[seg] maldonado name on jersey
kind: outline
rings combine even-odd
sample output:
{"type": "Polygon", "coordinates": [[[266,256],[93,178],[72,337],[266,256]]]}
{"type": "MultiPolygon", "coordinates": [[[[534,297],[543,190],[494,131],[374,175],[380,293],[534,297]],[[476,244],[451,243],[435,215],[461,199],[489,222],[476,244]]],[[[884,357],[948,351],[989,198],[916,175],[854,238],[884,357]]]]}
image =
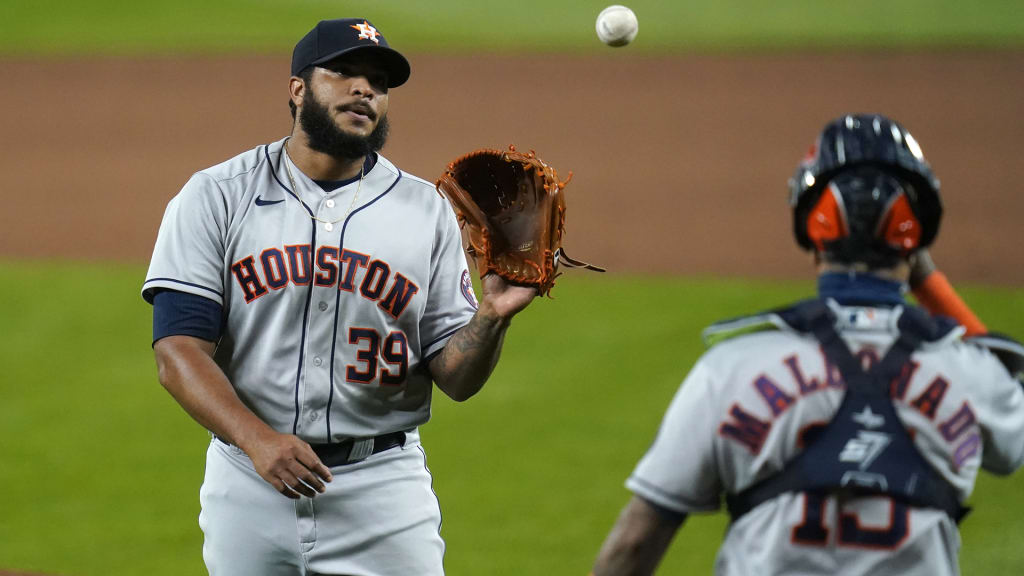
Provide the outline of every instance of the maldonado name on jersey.
{"type": "MultiPolygon", "coordinates": [[[[797,354],[780,359],[790,377],[784,381],[762,373],[749,384],[756,397],[760,398],[771,412],[771,419],[765,420],[754,415],[755,410],[737,403],[731,406],[727,415],[721,420],[718,431],[720,435],[742,445],[755,455],[760,452],[771,430],[773,422],[803,398],[830,388],[845,389],[845,383],[837,367],[821,354],[823,373],[811,375],[806,372],[797,354]]],[[[907,395],[909,383],[921,364],[911,360],[889,387],[889,395],[894,401],[905,403],[915,409],[929,420],[933,420],[950,387],[950,379],[940,374],[935,375],[922,392],[908,399],[907,395]]],[[[968,403],[964,402],[949,418],[937,423],[943,439],[953,446],[954,464],[958,467],[981,448],[981,439],[972,428],[976,423],[976,416],[968,403]]],[[[869,347],[862,350],[856,355],[867,370],[879,361],[878,352],[869,347]]]]}
{"type": "Polygon", "coordinates": [[[229,269],[242,290],[244,299],[247,304],[284,288],[290,284],[297,286],[308,286],[310,282],[319,287],[334,287],[378,303],[379,307],[397,319],[407,308],[411,300],[419,291],[419,287],[406,276],[395,270],[385,261],[369,255],[333,246],[322,245],[316,251],[315,258],[310,258],[312,249],[310,244],[299,244],[264,249],[258,254],[250,254],[234,262],[229,269]]]}

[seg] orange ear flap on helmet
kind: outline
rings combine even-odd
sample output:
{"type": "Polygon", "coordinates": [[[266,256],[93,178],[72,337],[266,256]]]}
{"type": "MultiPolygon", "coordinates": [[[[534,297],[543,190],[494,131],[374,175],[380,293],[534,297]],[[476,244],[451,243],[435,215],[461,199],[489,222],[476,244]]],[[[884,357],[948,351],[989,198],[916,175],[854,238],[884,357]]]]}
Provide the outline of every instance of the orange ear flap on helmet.
{"type": "Polygon", "coordinates": [[[837,240],[848,235],[848,227],[846,221],[845,209],[840,194],[830,183],[808,215],[806,225],[807,235],[818,251],[825,251],[825,242],[837,240]]]}
{"type": "Polygon", "coordinates": [[[922,233],[922,226],[913,211],[906,194],[901,192],[893,199],[880,223],[878,236],[885,240],[892,248],[899,250],[905,254],[911,252],[919,246],[922,233]]]}
{"type": "MultiPolygon", "coordinates": [[[[825,244],[843,238],[849,234],[846,212],[841,193],[830,184],[809,213],[806,222],[807,236],[818,251],[825,251],[825,244]]],[[[911,252],[919,247],[922,234],[922,225],[914,213],[906,193],[900,192],[890,202],[879,222],[876,236],[882,239],[892,248],[904,254],[911,252]]]]}

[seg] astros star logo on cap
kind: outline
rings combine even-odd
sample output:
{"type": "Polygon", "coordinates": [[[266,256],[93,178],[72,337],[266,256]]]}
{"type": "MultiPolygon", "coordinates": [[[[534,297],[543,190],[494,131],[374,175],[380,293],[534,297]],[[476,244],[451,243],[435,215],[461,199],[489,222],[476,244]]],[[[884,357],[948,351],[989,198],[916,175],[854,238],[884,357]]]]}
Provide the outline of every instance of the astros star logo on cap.
{"type": "Polygon", "coordinates": [[[351,25],[352,28],[359,31],[358,39],[368,39],[373,41],[374,43],[379,44],[378,35],[379,37],[379,32],[365,20],[362,24],[351,25]]]}

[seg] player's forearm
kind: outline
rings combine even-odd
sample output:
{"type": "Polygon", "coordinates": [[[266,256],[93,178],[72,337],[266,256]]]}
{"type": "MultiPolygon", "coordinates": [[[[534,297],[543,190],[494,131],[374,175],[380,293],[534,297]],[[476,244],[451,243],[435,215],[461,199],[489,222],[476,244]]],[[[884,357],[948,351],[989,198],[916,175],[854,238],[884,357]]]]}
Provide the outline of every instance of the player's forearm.
{"type": "Polygon", "coordinates": [[[948,316],[956,320],[967,329],[967,335],[972,336],[986,333],[988,330],[982,322],[959,296],[944,274],[936,267],[927,249],[921,249],[912,257],[909,283],[913,293],[919,304],[933,314],[948,316]]]}
{"type": "Polygon", "coordinates": [[[480,390],[493,371],[499,359],[504,337],[510,322],[510,318],[504,318],[497,314],[484,302],[468,324],[453,335],[442,350],[430,363],[430,368],[434,381],[445,394],[457,401],[463,401],[471,397],[480,390]]]}
{"type": "Polygon", "coordinates": [[[591,576],[648,576],[653,574],[668,548],[684,517],[670,520],[661,515],[654,507],[638,496],[634,496],[623,510],[600,550],[591,576]]]}
{"type": "Polygon", "coordinates": [[[661,559],[660,555],[653,554],[651,550],[652,542],[634,540],[623,534],[613,532],[600,551],[592,572],[592,576],[647,576],[651,575],[661,559]]]}
{"type": "Polygon", "coordinates": [[[154,346],[160,382],[194,420],[224,440],[244,449],[261,435],[273,431],[242,403],[224,374],[212,358],[214,344],[186,336],[170,336],[157,341],[154,346]]]}

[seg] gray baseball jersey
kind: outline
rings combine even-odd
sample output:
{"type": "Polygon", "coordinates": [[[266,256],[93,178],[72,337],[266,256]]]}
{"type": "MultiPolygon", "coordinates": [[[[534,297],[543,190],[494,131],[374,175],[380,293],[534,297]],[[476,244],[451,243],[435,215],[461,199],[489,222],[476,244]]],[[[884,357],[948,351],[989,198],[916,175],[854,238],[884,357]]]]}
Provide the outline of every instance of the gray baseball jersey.
{"type": "MultiPolygon", "coordinates": [[[[827,364],[817,339],[792,331],[769,315],[760,319],[776,329],[734,337],[712,347],[694,366],[668,408],[655,441],[626,482],[629,490],[658,505],[682,513],[718,510],[723,492],[736,493],[777,472],[801,451],[801,434],[811,426],[831,421],[845,393],[839,374],[827,364]]],[[[803,494],[785,493],[753,509],[730,526],[716,561],[716,574],[859,574],[940,576],[958,574],[959,535],[956,524],[941,510],[911,508],[885,497],[868,497],[838,504],[835,496],[815,503],[803,494]],[[871,547],[862,545],[867,540],[881,544],[871,547]]],[[[965,498],[971,493],[979,468],[1007,474],[1024,464],[1024,390],[989,350],[961,341],[962,328],[914,352],[909,379],[894,391],[897,413],[923,457],[965,498]]],[[[838,329],[849,348],[867,364],[882,357],[897,335],[896,320],[901,309],[844,307],[831,303],[839,319],[838,329]]],[[[871,445],[847,446],[864,457],[871,445]]]]}
{"type": "Polygon", "coordinates": [[[471,319],[476,306],[456,218],[451,207],[432,184],[404,173],[382,156],[363,178],[327,194],[292,164],[280,141],[254,149],[194,175],[167,207],[142,293],[148,300],[157,289],[179,290],[206,297],[223,305],[225,327],[214,357],[244,403],[276,431],[295,434],[311,443],[325,443],[413,428],[429,420],[432,382],[424,362],[441,349],[452,334],[471,319]]]}

